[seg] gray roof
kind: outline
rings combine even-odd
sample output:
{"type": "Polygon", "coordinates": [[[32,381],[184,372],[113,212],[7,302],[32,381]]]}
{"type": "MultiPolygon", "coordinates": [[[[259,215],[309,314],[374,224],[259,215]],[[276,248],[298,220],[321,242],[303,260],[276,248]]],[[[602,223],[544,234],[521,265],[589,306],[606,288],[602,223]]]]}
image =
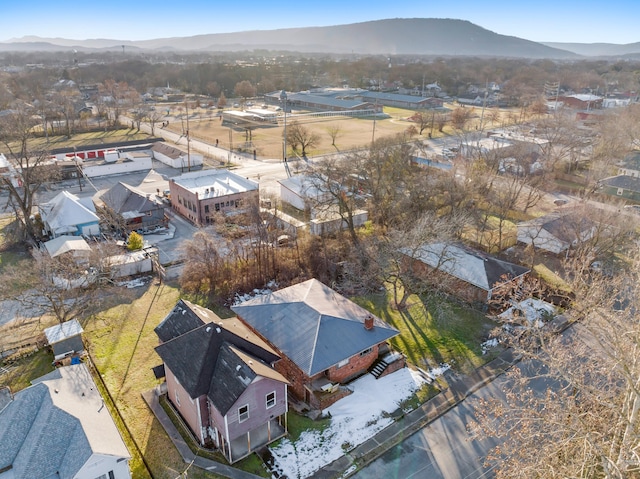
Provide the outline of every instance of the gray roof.
{"type": "Polygon", "coordinates": [[[89,254],[92,250],[88,243],[82,237],[76,236],[62,235],[44,243],[44,246],[50,257],[53,258],[69,252],[85,252],[85,254],[89,254]]]}
{"type": "Polygon", "coordinates": [[[93,454],[102,454],[130,459],[128,451],[106,407],[88,370],[83,363],[61,368],[39,379],[31,386],[15,394],[14,399],[0,414],[0,470],[10,467],[15,479],[51,478],[73,478],[93,454]]]}
{"type": "Polygon", "coordinates": [[[77,231],[76,226],[81,224],[98,223],[99,219],[95,212],[86,204],[80,201],[78,197],[63,190],[51,200],[38,206],[42,219],[49,227],[54,234],[62,234],[77,231]]]}
{"type": "Polygon", "coordinates": [[[533,226],[540,229],[543,229],[558,239],[569,243],[573,242],[581,238],[584,234],[594,227],[593,221],[581,215],[580,212],[570,211],[557,212],[551,213],[520,224],[517,226],[533,226]]]}
{"type": "Polygon", "coordinates": [[[622,161],[620,161],[618,165],[624,168],[636,170],[640,170],[640,151],[635,151],[625,157],[622,161]]]}
{"type": "Polygon", "coordinates": [[[371,99],[375,100],[376,99],[383,101],[397,101],[402,102],[413,103],[417,104],[423,102],[427,102],[427,103],[435,101],[432,97],[423,97],[419,96],[394,93],[376,92],[366,91],[359,94],[361,97],[371,101],[371,99]]]}
{"type": "Polygon", "coordinates": [[[368,102],[364,102],[361,100],[350,100],[317,95],[304,93],[290,93],[288,96],[288,102],[294,103],[298,102],[310,104],[318,106],[335,107],[347,109],[353,109],[359,107],[366,107],[368,102]]]}
{"type": "MultiPolygon", "coordinates": [[[[529,269],[497,258],[482,252],[468,248],[462,245],[446,243],[432,243],[423,245],[413,254],[413,258],[468,283],[487,291],[491,290],[497,285],[513,279],[527,273],[529,269]]],[[[407,249],[400,250],[405,254],[409,253],[407,249]]]]}
{"type": "Polygon", "coordinates": [[[63,323],[47,328],[44,331],[48,344],[54,344],[71,337],[76,336],[82,333],[83,329],[80,324],[76,319],[72,319],[63,323]]]}
{"type": "Polygon", "coordinates": [[[105,205],[118,214],[129,217],[141,215],[149,211],[153,211],[164,207],[163,203],[156,199],[154,195],[147,194],[135,187],[119,182],[101,195],[100,199],[105,205]]]}
{"type": "Polygon", "coordinates": [[[313,279],[266,295],[257,297],[232,307],[233,311],[293,362],[308,376],[312,376],[360,352],[396,336],[399,332],[374,316],[374,327],[370,330],[364,329],[364,320],[370,313],[317,280],[313,279]]]}
{"type": "MultiPolygon", "coordinates": [[[[285,378],[268,366],[280,357],[262,340],[254,334],[236,318],[224,320],[219,319],[214,322],[204,324],[172,338],[155,349],[164,362],[192,398],[207,395],[221,413],[225,414],[256,376],[262,376],[285,382],[285,378]]],[[[166,323],[177,323],[176,318],[190,316],[180,311],[190,310],[194,305],[181,299],[179,314],[171,313],[163,322],[163,327],[155,330],[164,334],[175,330],[166,323]]],[[[186,321],[192,325],[197,321],[193,318],[186,321]]],[[[205,308],[194,307],[207,312],[205,308]]],[[[192,310],[193,316],[199,316],[192,310]]]]}
{"type": "Polygon", "coordinates": [[[618,175],[601,180],[601,183],[611,187],[618,188],[622,188],[631,191],[636,192],[640,192],[640,178],[631,176],[623,175],[618,175]]]}

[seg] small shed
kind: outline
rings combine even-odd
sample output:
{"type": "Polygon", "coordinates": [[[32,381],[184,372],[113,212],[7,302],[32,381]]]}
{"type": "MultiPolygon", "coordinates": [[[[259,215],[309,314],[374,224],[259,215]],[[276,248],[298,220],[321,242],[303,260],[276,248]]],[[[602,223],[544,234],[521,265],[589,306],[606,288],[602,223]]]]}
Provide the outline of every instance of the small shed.
{"type": "Polygon", "coordinates": [[[79,322],[75,319],[47,328],[44,331],[48,344],[52,347],[55,361],[74,353],[78,353],[84,351],[84,347],[81,335],[83,330],[79,322]]]}

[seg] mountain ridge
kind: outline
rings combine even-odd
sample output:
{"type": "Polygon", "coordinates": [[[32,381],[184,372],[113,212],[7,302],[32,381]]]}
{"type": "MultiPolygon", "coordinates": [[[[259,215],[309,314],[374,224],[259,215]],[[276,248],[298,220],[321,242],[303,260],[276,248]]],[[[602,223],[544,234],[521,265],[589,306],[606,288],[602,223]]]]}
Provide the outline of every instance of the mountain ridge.
{"type": "Polygon", "coordinates": [[[0,44],[0,49],[7,50],[13,45],[21,44],[21,49],[26,49],[31,42],[42,47],[46,43],[65,49],[110,49],[134,47],[146,50],[229,51],[264,49],[291,51],[306,53],[412,55],[475,56],[567,59],[578,58],[579,54],[516,37],[498,34],[465,20],[425,18],[395,18],[332,26],[291,28],[270,30],[253,30],[240,32],[204,34],[185,37],[172,37],[133,41],[124,41],[113,39],[90,39],[81,41],[61,38],[42,38],[31,36],[0,44]]]}

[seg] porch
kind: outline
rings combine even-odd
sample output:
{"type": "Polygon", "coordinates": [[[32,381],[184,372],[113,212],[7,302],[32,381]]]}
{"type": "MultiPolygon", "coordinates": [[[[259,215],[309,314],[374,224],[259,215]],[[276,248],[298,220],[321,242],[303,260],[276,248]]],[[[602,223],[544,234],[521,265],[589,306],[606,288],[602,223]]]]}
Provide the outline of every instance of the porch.
{"type": "Polygon", "coordinates": [[[280,424],[280,419],[284,420],[284,415],[279,418],[275,418],[242,436],[236,438],[230,441],[230,452],[229,449],[229,443],[223,440],[220,449],[231,464],[247,456],[277,439],[286,435],[287,431],[285,427],[280,424]]]}

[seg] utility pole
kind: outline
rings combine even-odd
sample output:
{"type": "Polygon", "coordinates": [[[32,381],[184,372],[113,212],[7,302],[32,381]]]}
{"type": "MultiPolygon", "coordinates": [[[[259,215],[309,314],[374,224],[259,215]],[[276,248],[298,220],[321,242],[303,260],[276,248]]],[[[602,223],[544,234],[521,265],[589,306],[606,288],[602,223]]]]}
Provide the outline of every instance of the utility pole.
{"type": "Polygon", "coordinates": [[[188,100],[185,99],[186,117],[186,129],[187,149],[188,171],[189,173],[190,171],[191,166],[190,157],[190,143],[189,122],[188,101],[188,100]]]}
{"type": "Polygon", "coordinates": [[[285,90],[282,90],[280,94],[280,99],[283,103],[284,122],[283,143],[283,160],[286,172],[288,177],[292,176],[291,175],[288,164],[287,159],[287,136],[286,132],[287,124],[287,110],[286,112],[287,95],[285,90]]]}

